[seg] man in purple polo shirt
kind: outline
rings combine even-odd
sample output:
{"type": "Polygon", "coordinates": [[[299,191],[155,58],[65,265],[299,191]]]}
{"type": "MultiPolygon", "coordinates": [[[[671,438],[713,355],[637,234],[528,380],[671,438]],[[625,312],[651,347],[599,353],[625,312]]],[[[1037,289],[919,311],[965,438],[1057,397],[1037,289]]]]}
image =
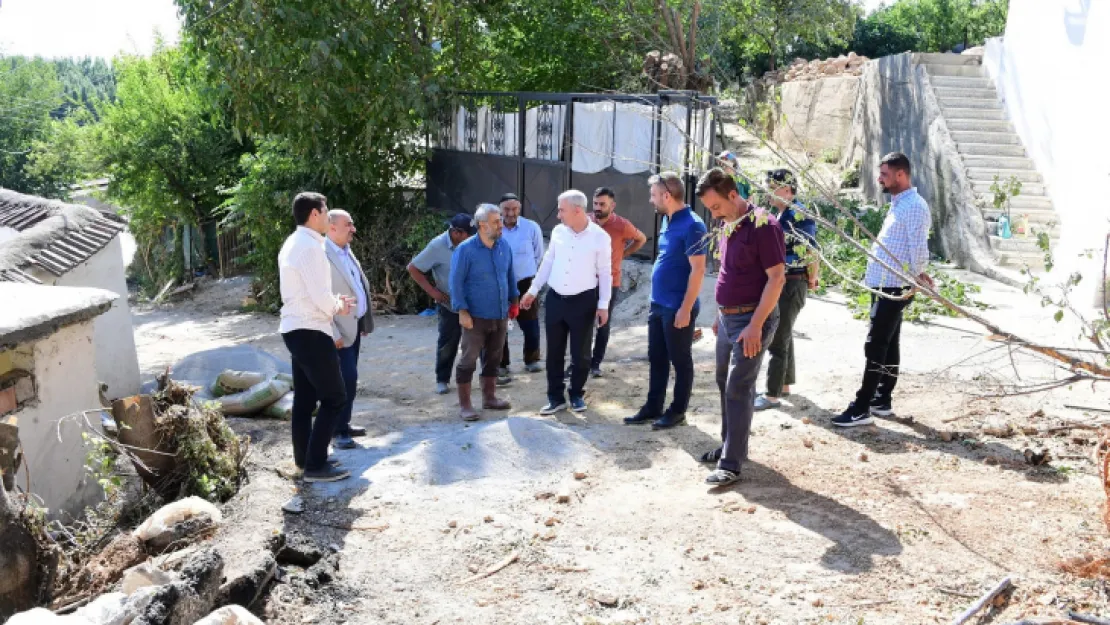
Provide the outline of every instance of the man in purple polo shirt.
{"type": "Polygon", "coordinates": [[[712,328],[717,337],[716,350],[716,379],[721,394],[722,414],[722,447],[702,455],[702,462],[716,462],[717,468],[706,479],[706,483],[715,486],[726,486],[739,480],[741,463],[747,460],[756,382],[765,350],[773,337],[778,323],[777,303],[785,282],[785,249],[783,231],[773,215],[750,204],[740,196],[734,179],[719,168],[713,168],[700,179],[695,192],[716,219],[724,220],[719,239],[720,268],[715,293],[719,311],[712,328]]]}

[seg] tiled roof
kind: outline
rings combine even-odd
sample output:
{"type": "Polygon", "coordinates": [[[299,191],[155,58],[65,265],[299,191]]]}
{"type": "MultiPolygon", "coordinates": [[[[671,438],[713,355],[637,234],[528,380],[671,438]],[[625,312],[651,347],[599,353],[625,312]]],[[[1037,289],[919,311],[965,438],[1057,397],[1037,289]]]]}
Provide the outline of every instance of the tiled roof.
{"type": "Polygon", "coordinates": [[[39,282],[27,271],[32,267],[37,267],[59,277],[86,261],[102,249],[124,229],[124,223],[113,215],[84,206],[70,204],[0,189],[0,226],[14,229],[21,234],[0,243],[0,282],[39,282]]]}

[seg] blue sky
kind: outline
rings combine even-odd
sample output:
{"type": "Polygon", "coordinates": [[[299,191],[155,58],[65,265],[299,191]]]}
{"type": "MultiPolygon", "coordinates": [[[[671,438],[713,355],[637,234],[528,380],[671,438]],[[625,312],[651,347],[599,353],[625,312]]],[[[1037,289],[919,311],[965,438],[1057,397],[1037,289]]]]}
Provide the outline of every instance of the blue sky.
{"type": "MultiPolygon", "coordinates": [[[[0,0],[0,54],[15,55],[39,55],[48,57],[91,56],[110,59],[121,51],[133,54],[149,54],[154,44],[156,31],[169,41],[177,41],[179,22],[173,0],[0,0]]],[[[862,0],[862,4],[869,12],[885,0],[862,0]]]]}

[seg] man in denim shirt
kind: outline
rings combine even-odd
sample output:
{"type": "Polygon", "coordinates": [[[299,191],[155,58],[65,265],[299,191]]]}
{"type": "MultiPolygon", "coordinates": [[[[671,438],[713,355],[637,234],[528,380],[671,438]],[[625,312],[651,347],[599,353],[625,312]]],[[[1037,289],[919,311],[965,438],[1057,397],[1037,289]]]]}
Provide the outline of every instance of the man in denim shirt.
{"type": "Polygon", "coordinates": [[[458,313],[460,325],[463,329],[462,353],[456,369],[460,416],[465,421],[474,421],[480,417],[471,404],[472,379],[478,359],[484,353],[482,371],[480,375],[484,409],[509,409],[509,403],[496,397],[495,392],[499,364],[507,333],[508,319],[516,316],[519,293],[513,269],[512,249],[501,237],[502,227],[500,208],[491,204],[481,204],[474,215],[478,226],[478,235],[461,243],[452,256],[450,278],[450,293],[452,309],[458,313]]]}
{"type": "Polygon", "coordinates": [[[774,206],[785,240],[786,282],[778,302],[779,322],[775,335],[769,347],[770,361],[767,377],[767,393],[756,398],[754,406],[757,411],[780,406],[780,398],[790,394],[790,385],[795,383],[795,367],[793,329],[796,320],[807,299],[807,290],[817,289],[820,266],[813,251],[816,245],[816,222],[804,215],[804,207],[795,200],[796,180],[792,172],[784,168],[768,172],[767,185],[771,193],[770,202],[774,206]]]}
{"type": "Polygon", "coordinates": [[[715,292],[718,308],[713,330],[716,335],[716,378],[722,401],[722,447],[702,455],[702,462],[716,462],[718,468],[705,479],[711,486],[725,486],[739,480],[742,463],[748,459],[748,440],[751,428],[755,387],[764,351],[775,332],[778,321],[777,303],[785,280],[785,248],[782,231],[773,215],[751,205],[739,196],[734,179],[719,168],[714,168],[705,174],[698,183],[696,193],[715,218],[725,221],[720,236],[720,267],[715,292]]]}

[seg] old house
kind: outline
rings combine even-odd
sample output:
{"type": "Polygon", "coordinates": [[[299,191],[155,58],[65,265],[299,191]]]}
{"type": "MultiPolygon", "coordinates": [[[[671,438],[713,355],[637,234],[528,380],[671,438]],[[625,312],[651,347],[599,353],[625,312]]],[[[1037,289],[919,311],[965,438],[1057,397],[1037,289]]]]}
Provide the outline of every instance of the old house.
{"type": "Polygon", "coordinates": [[[138,364],[128,300],[120,233],[124,230],[124,223],[114,214],[85,206],[75,205],[0,189],[0,284],[8,282],[70,287],[88,287],[107,290],[118,295],[110,309],[96,318],[93,329],[96,379],[107,385],[106,397],[115,398],[136,394],[140,387],[138,364]]]}
{"type": "Polygon", "coordinates": [[[82,434],[100,429],[96,342],[94,338],[97,322],[112,311],[119,295],[102,289],[62,287],[20,283],[0,282],[0,297],[5,303],[0,309],[0,424],[17,427],[22,458],[5,480],[38,496],[52,517],[72,518],[101,496],[100,486],[84,470],[88,451],[82,434]]]}

